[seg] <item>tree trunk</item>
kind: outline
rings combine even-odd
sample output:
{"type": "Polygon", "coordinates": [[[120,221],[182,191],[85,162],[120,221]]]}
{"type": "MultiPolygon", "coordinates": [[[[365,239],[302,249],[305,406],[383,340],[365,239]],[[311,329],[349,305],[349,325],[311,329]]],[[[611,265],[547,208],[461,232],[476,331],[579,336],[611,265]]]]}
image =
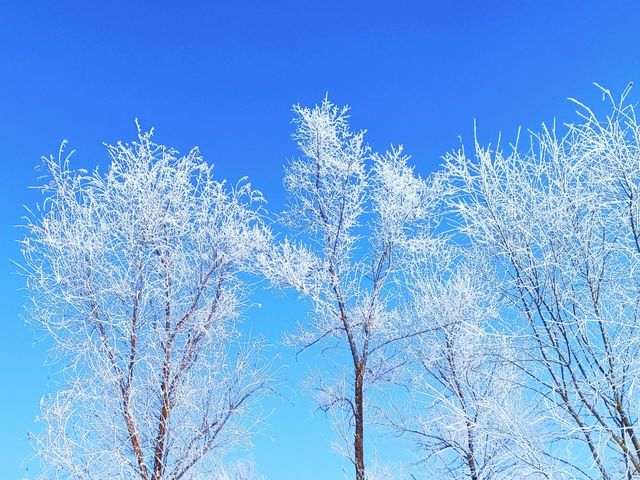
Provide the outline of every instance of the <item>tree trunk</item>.
{"type": "Polygon", "coordinates": [[[363,394],[364,366],[364,362],[358,362],[355,366],[355,425],[355,436],[354,440],[355,456],[355,466],[356,480],[365,480],[364,449],[363,406],[363,394]]]}

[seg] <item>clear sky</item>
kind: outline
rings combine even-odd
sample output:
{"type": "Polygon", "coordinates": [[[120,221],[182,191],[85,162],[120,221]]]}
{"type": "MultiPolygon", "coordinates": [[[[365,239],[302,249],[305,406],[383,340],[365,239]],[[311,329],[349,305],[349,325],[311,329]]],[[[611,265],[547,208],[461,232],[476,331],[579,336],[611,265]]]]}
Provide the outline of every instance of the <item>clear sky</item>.
{"type": "MultiPolygon", "coordinates": [[[[35,205],[39,193],[26,188],[37,183],[39,156],[55,152],[64,138],[77,150],[74,166],[88,168],[106,164],[102,142],[134,139],[136,116],[144,127],[156,127],[156,140],[184,151],[198,144],[207,160],[215,164],[219,176],[234,180],[246,175],[264,192],[275,212],[282,208],[281,168],[296,152],[291,137],[292,103],[315,104],[328,92],[333,102],[352,105],[352,126],[368,129],[368,142],[376,149],[402,143],[423,175],[437,167],[441,155],[471,138],[475,118],[481,141],[493,141],[500,130],[510,140],[519,126],[536,129],[542,122],[575,120],[569,97],[599,103],[594,81],[619,92],[629,81],[640,81],[640,3],[629,1],[489,1],[350,2],[327,0],[319,2],[192,2],[86,2],[61,0],[54,2],[0,2],[0,315],[0,479],[25,478],[23,459],[31,452],[25,436],[34,426],[40,397],[48,390],[45,348],[24,325],[19,315],[24,301],[12,261],[20,258],[16,241],[24,205],[35,205]]],[[[266,407],[273,413],[251,453],[261,473],[274,480],[341,478],[342,462],[328,448],[331,432],[323,415],[314,412],[310,400],[296,392],[306,369],[318,363],[313,354],[296,358],[286,351],[281,364],[287,364],[285,400],[272,399],[266,407]]],[[[248,322],[275,342],[305,314],[293,295],[278,299],[260,292],[263,308],[250,311],[248,322]]]]}

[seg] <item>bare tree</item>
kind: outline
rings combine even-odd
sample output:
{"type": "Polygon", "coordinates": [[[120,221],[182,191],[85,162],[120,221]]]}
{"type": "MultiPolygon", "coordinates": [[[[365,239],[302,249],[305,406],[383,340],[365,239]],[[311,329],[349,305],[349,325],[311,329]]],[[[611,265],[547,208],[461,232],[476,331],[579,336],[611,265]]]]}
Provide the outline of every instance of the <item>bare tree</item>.
{"type": "Polygon", "coordinates": [[[633,107],[625,104],[626,90],[620,103],[603,89],[612,106],[611,113],[602,121],[588,108],[581,106],[581,123],[568,126],[566,135],[559,138],[554,129],[546,129],[534,136],[530,150],[524,154],[516,147],[507,152],[499,148],[483,148],[476,144],[475,159],[470,159],[463,150],[446,158],[447,167],[459,191],[454,203],[462,225],[460,231],[471,240],[473,247],[491,254],[502,277],[499,285],[517,310],[513,322],[527,327],[527,343],[519,352],[518,366],[529,378],[528,384],[544,402],[555,429],[554,452],[563,455],[575,478],[622,479],[640,478],[640,449],[638,379],[640,363],[639,311],[640,299],[640,238],[638,227],[640,220],[640,130],[633,107]]]}
{"type": "Polygon", "coordinates": [[[338,375],[328,382],[325,371],[312,380],[320,407],[335,416],[339,434],[343,441],[337,448],[354,464],[356,480],[365,479],[364,431],[368,388],[391,378],[404,360],[397,342],[416,334],[409,325],[407,331],[399,328],[400,317],[397,302],[405,293],[400,281],[408,261],[411,242],[434,228],[438,182],[428,183],[414,174],[400,148],[392,150],[383,155],[371,154],[363,142],[363,132],[354,133],[348,128],[347,107],[340,109],[325,99],[321,105],[310,108],[294,106],[296,129],[294,136],[303,157],[291,162],[285,172],[284,184],[288,194],[288,208],[281,220],[307,243],[284,241],[276,250],[263,258],[266,271],[276,285],[293,287],[312,302],[313,310],[309,324],[302,326],[289,340],[303,350],[318,343],[324,343],[324,357],[338,375]]]}
{"type": "Polygon", "coordinates": [[[440,478],[482,480],[547,478],[548,465],[555,462],[543,452],[541,441],[544,422],[537,407],[538,399],[528,399],[523,384],[523,375],[515,366],[514,342],[501,328],[502,323],[499,292],[495,290],[490,278],[491,271],[484,258],[473,258],[473,253],[440,241],[417,252],[407,286],[412,292],[409,314],[425,333],[413,338],[409,345],[412,359],[408,384],[410,393],[406,408],[400,409],[389,420],[401,433],[410,435],[420,448],[418,464],[424,465],[425,478],[440,478]]]}
{"type": "Polygon", "coordinates": [[[22,245],[29,298],[28,318],[46,331],[53,341],[53,359],[62,365],[57,391],[42,401],[42,432],[35,437],[35,446],[44,466],[46,478],[177,480],[181,478],[210,478],[216,472],[224,449],[248,440],[258,418],[247,414],[246,406],[264,391],[268,377],[260,359],[260,340],[242,340],[236,324],[248,287],[239,274],[251,271],[252,257],[269,236],[260,214],[261,195],[244,180],[232,188],[212,178],[212,167],[206,164],[196,148],[183,157],[172,149],[152,143],[151,133],[140,133],[137,143],[106,146],[111,162],[106,173],[69,170],[69,157],[63,158],[64,143],[58,159],[44,158],[50,180],[41,188],[45,198],[40,208],[28,218],[27,233],[22,245]]]}

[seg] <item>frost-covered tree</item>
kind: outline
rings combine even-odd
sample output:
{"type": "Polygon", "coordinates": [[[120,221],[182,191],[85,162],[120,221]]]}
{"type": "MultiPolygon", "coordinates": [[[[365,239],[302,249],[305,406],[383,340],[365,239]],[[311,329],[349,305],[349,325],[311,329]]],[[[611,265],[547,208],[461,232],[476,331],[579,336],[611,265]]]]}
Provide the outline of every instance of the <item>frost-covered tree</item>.
{"type": "Polygon", "coordinates": [[[640,364],[640,128],[633,107],[623,101],[615,102],[606,90],[602,90],[613,106],[610,114],[602,119],[582,105],[580,123],[568,126],[566,135],[558,137],[554,129],[545,129],[534,137],[529,151],[476,146],[474,158],[462,151],[448,156],[445,163],[458,190],[454,203],[461,225],[460,232],[470,238],[471,246],[492,256],[501,278],[497,285],[514,307],[513,324],[524,328],[527,334],[516,365],[528,376],[528,384],[545,403],[546,410],[554,426],[555,442],[549,447],[564,460],[570,478],[595,478],[608,480],[640,478],[639,386],[640,364]]]}
{"type": "Polygon", "coordinates": [[[106,147],[111,161],[106,172],[71,171],[61,148],[59,157],[43,159],[49,178],[42,188],[44,202],[28,217],[27,232],[22,244],[27,288],[29,293],[28,319],[47,333],[53,344],[53,360],[62,367],[53,393],[42,400],[41,432],[34,439],[46,478],[176,480],[214,477],[224,450],[248,439],[258,417],[247,415],[247,405],[264,391],[268,378],[260,357],[260,341],[242,338],[236,324],[247,294],[246,272],[252,272],[253,256],[270,236],[260,214],[261,195],[244,180],[233,187],[212,178],[212,170],[195,148],[183,157],[173,150],[153,143],[150,133],[140,133],[137,142],[106,147]]]}
{"type": "Polygon", "coordinates": [[[524,376],[515,365],[515,346],[510,336],[501,330],[500,297],[489,278],[491,272],[485,259],[471,257],[471,253],[441,241],[417,252],[407,286],[412,293],[408,314],[424,333],[412,339],[409,345],[410,358],[409,400],[390,420],[395,428],[414,439],[419,447],[418,463],[427,478],[489,480],[520,478],[543,479],[553,461],[542,450],[541,434],[544,424],[536,405],[539,401],[529,399],[523,386],[524,376]]]}
{"type": "Polygon", "coordinates": [[[313,309],[309,320],[289,340],[302,349],[323,343],[323,354],[329,366],[311,381],[320,407],[333,415],[341,441],[337,448],[354,464],[356,480],[365,480],[364,431],[368,388],[393,378],[404,361],[400,341],[418,333],[409,323],[406,329],[401,328],[398,302],[406,293],[401,280],[406,271],[412,242],[434,230],[438,182],[427,182],[415,174],[399,147],[384,154],[372,154],[363,141],[363,132],[353,133],[348,125],[347,108],[339,108],[325,99],[321,105],[310,108],[294,106],[296,129],[294,136],[303,157],[289,163],[283,181],[288,195],[288,209],[282,216],[282,222],[296,234],[299,242],[286,240],[262,260],[268,275],[276,285],[293,287],[312,303],[313,309]]]}

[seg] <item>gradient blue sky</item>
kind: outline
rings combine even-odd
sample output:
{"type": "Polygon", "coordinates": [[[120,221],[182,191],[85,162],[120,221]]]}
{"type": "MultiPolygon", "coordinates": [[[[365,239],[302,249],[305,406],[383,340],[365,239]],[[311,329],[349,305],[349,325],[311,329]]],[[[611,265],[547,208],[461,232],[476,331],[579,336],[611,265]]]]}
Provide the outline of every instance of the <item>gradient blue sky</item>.
{"type": "MultiPolygon", "coordinates": [[[[55,153],[64,138],[77,150],[74,166],[89,168],[106,164],[102,143],[134,138],[136,116],[144,127],[156,127],[156,140],[184,151],[197,144],[208,161],[215,164],[219,176],[233,180],[248,174],[276,211],[282,209],[282,164],[297,153],[290,137],[292,103],[316,104],[328,91],[333,102],[351,104],[353,127],[368,129],[368,142],[376,149],[402,143],[423,175],[437,167],[441,155],[459,145],[458,135],[470,141],[475,117],[481,141],[490,142],[499,131],[511,139],[519,126],[536,129],[542,121],[574,121],[572,96],[594,104],[601,101],[592,81],[620,92],[626,83],[640,80],[640,2],[491,1],[353,2],[327,1],[317,2],[1,2],[0,7],[0,277],[0,479],[25,478],[23,460],[30,452],[25,433],[33,429],[40,396],[48,390],[45,350],[19,317],[24,300],[19,290],[22,283],[9,259],[19,259],[17,244],[23,204],[34,205],[39,193],[26,188],[37,183],[35,168],[42,154],[55,153]]],[[[288,350],[283,355],[286,400],[272,399],[266,407],[272,412],[268,427],[251,452],[260,472],[272,480],[340,478],[344,464],[327,447],[332,434],[323,415],[315,412],[308,398],[295,393],[306,369],[319,363],[313,354],[296,359],[288,350]]],[[[278,299],[260,292],[263,309],[250,311],[249,322],[275,342],[305,314],[293,295],[278,299]]]]}

